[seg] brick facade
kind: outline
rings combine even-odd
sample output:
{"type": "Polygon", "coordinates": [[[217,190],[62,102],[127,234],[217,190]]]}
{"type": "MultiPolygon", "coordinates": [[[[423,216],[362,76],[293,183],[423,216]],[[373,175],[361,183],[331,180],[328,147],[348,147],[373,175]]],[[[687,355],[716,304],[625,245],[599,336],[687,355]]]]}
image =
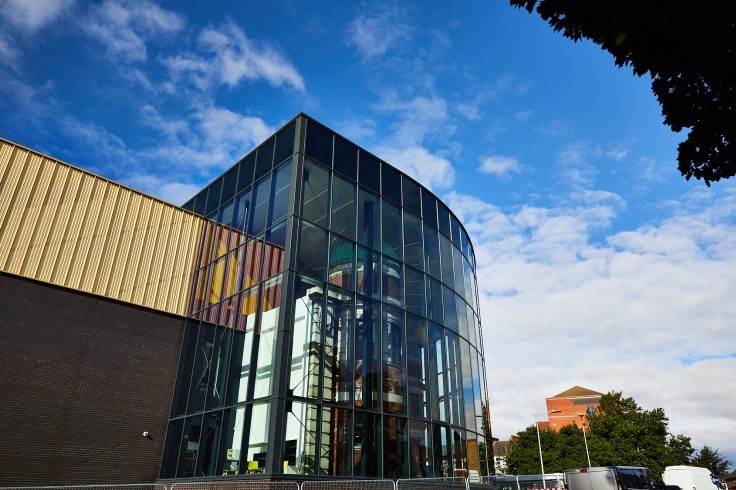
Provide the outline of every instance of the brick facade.
{"type": "Polygon", "coordinates": [[[0,486],[27,485],[125,483],[153,482],[157,479],[175,378],[184,323],[183,318],[6,274],[0,273],[0,455],[0,486]]]}

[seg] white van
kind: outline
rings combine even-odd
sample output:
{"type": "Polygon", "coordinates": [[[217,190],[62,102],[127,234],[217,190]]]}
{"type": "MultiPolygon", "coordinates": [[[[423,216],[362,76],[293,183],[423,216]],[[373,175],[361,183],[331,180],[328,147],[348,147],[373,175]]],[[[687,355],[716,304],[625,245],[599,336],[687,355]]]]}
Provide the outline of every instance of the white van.
{"type": "Polygon", "coordinates": [[[706,468],[682,465],[670,466],[666,467],[662,477],[665,485],[677,485],[683,490],[721,490],[720,481],[717,475],[712,475],[710,470],[706,468]]]}

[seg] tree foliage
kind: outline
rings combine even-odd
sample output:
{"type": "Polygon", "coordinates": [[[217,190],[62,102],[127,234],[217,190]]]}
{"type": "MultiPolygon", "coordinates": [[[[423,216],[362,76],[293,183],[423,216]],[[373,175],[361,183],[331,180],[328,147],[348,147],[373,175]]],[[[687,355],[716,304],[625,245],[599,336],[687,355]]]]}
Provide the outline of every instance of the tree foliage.
{"type": "MultiPolygon", "coordinates": [[[[639,407],[633,398],[625,398],[619,393],[613,392],[602,396],[598,410],[584,420],[590,458],[592,466],[621,465],[646,466],[656,475],[661,475],[665,467],[670,465],[687,464],[693,452],[689,438],[681,435],[673,435],[668,432],[668,421],[663,409],[645,410],[639,407]]],[[[557,432],[545,429],[539,432],[545,473],[558,472],[587,466],[583,429],[570,425],[562,428],[557,432]]],[[[531,426],[518,433],[518,439],[511,444],[507,459],[510,474],[536,474],[541,472],[536,428],[531,426]]]]}
{"type": "Polygon", "coordinates": [[[706,445],[701,450],[696,453],[690,461],[690,465],[695,466],[708,468],[710,471],[719,475],[725,474],[729,469],[731,465],[719,452],[716,448],[715,450],[706,445]]]}
{"type": "Polygon", "coordinates": [[[652,90],[661,105],[664,121],[675,133],[689,127],[689,136],[678,146],[678,168],[686,178],[703,179],[706,184],[736,175],[736,89],[732,72],[736,62],[736,3],[707,0],[696,2],[681,0],[660,1],[656,0],[510,0],[511,5],[536,12],[558,32],[573,40],[589,39],[613,55],[617,66],[630,66],[638,77],[649,73],[652,79],[652,90]]]}

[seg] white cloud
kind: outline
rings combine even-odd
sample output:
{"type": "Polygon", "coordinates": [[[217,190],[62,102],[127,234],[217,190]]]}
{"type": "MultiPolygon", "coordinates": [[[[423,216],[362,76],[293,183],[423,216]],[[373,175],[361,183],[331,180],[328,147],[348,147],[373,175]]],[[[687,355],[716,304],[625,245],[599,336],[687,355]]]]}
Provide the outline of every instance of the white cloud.
{"type": "Polygon", "coordinates": [[[500,156],[489,156],[482,159],[479,169],[482,172],[499,176],[503,176],[513,172],[518,173],[522,170],[518,160],[513,158],[500,156]]]}
{"type": "Polygon", "coordinates": [[[24,31],[32,33],[55,21],[65,13],[73,4],[75,0],[5,0],[0,11],[0,17],[4,18],[11,24],[24,31]]]}
{"type": "Polygon", "coordinates": [[[136,189],[170,203],[177,205],[181,205],[201,190],[202,186],[198,185],[175,182],[171,182],[167,177],[163,179],[157,176],[148,174],[135,174],[127,177],[127,183],[136,189]]]}
{"type": "Polygon", "coordinates": [[[431,153],[423,147],[413,146],[406,148],[379,148],[378,153],[382,159],[411,176],[423,185],[431,189],[446,189],[451,188],[454,182],[455,172],[449,160],[438,155],[431,153]]]}
{"type": "Polygon", "coordinates": [[[88,34],[104,45],[111,57],[128,63],[145,61],[147,57],[147,43],[149,38],[174,34],[183,29],[185,22],[181,16],[173,12],[165,10],[151,2],[147,0],[136,1],[128,0],[106,0],[101,4],[90,8],[88,16],[80,22],[81,28],[88,34]]]}
{"type": "Polygon", "coordinates": [[[617,195],[597,191],[577,196],[593,205],[565,208],[522,207],[509,213],[479,199],[452,193],[446,200],[466,225],[475,247],[494,436],[504,439],[534,423],[533,413],[544,411],[544,399],[578,384],[604,393],[615,389],[635,398],[644,409],[663,408],[670,420],[670,432],[692,437],[696,449],[705,444],[721,449],[722,454],[736,456],[736,432],[731,397],[722,395],[736,391],[736,338],[733,334],[736,287],[736,206],[728,190],[704,203],[698,193],[681,199],[668,219],[610,235],[606,243],[593,242],[592,233],[604,230],[625,204],[617,195]]]}
{"type": "Polygon", "coordinates": [[[164,63],[168,68],[175,82],[183,78],[202,90],[212,86],[226,85],[232,87],[244,81],[264,80],[276,87],[286,86],[301,91],[306,90],[304,79],[290,61],[273,46],[264,42],[259,43],[248,38],[240,27],[232,23],[227,23],[220,27],[204,29],[198,39],[198,47],[202,53],[184,53],[164,59],[164,63]]]}
{"type": "Polygon", "coordinates": [[[346,30],[347,44],[355,47],[362,56],[370,60],[382,55],[401,43],[408,42],[411,38],[412,27],[405,21],[407,14],[406,9],[394,4],[380,4],[377,9],[367,13],[361,13],[350,22],[346,30]]]}

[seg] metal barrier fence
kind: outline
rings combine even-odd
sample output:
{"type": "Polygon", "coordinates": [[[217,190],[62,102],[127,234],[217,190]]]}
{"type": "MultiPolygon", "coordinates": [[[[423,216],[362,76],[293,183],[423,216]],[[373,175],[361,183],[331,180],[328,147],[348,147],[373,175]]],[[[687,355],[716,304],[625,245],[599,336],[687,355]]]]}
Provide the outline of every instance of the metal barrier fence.
{"type": "Polygon", "coordinates": [[[444,478],[425,478],[392,480],[388,479],[376,480],[310,480],[301,482],[284,480],[274,480],[255,478],[190,482],[180,482],[168,484],[74,485],[36,486],[24,486],[4,487],[0,486],[0,490],[419,490],[423,489],[436,490],[488,490],[492,488],[490,479],[476,478],[472,480],[460,477],[448,477],[444,478]]]}

